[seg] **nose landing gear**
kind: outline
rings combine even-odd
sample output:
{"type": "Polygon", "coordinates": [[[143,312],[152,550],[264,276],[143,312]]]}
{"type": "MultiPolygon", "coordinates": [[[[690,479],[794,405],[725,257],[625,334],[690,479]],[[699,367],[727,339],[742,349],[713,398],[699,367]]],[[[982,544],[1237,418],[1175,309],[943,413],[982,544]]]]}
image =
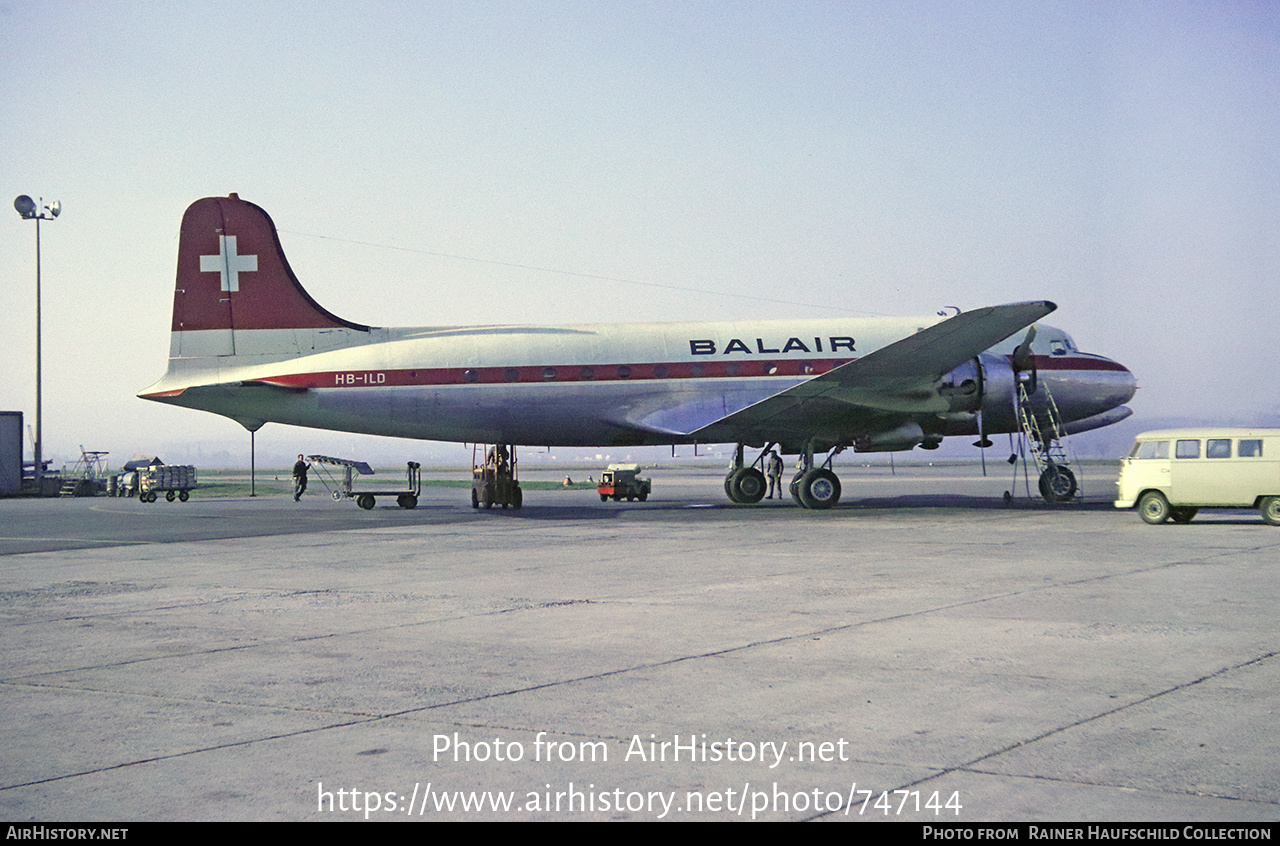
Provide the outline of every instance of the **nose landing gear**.
{"type": "Polygon", "coordinates": [[[1038,484],[1041,495],[1046,502],[1053,503],[1067,502],[1077,494],[1078,486],[1076,478],[1068,466],[1050,462],[1040,475],[1038,484]]]}

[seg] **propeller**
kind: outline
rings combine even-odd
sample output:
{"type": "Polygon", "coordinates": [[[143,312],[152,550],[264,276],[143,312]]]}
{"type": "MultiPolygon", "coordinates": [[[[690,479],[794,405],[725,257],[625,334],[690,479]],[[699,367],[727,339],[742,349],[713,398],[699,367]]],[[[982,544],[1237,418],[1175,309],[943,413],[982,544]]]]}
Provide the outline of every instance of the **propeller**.
{"type": "MultiPolygon", "coordinates": [[[[1032,348],[1037,333],[1036,326],[1032,324],[1024,338],[1015,349],[1011,357],[1011,364],[1016,384],[1025,384],[1028,395],[1036,392],[1037,386],[1037,369],[1032,348]],[[1028,374],[1024,382],[1023,374],[1028,374]]],[[[985,448],[994,445],[986,435],[981,408],[976,414],[979,439],[973,445],[980,448],[984,475],[986,475],[985,458],[985,448]]],[[[1015,419],[1018,418],[1018,394],[1015,388],[1013,398],[1015,419]]],[[[1016,462],[1017,458],[1016,454],[1010,457],[1010,463],[1016,462]]]]}
{"type": "Polygon", "coordinates": [[[1035,393],[1037,385],[1037,370],[1033,353],[1032,347],[1036,334],[1036,328],[1033,323],[1025,337],[1015,350],[1012,356],[1011,363],[1016,376],[1020,377],[1021,373],[1029,373],[1029,378],[1026,384],[1028,394],[1035,393]]]}

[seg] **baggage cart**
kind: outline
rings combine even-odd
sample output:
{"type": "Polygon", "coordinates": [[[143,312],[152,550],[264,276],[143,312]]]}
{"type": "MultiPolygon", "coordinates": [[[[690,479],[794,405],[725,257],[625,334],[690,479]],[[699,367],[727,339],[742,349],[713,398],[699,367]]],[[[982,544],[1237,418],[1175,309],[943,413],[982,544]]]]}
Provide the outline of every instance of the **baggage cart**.
{"type": "Polygon", "coordinates": [[[191,491],[197,487],[195,466],[190,465],[156,465],[137,469],[137,478],[139,501],[150,503],[157,501],[159,493],[164,493],[166,501],[172,502],[176,499],[185,503],[189,498],[191,491]]]}
{"type": "Polygon", "coordinates": [[[334,501],[341,501],[345,499],[355,499],[357,505],[366,511],[374,508],[377,496],[395,496],[399,507],[405,509],[415,508],[420,495],[420,463],[407,461],[407,489],[393,490],[356,490],[353,483],[355,475],[374,475],[374,470],[365,462],[320,455],[308,455],[305,459],[317,468],[320,481],[329,490],[334,501]],[[342,479],[339,483],[325,466],[341,467],[342,479]]]}

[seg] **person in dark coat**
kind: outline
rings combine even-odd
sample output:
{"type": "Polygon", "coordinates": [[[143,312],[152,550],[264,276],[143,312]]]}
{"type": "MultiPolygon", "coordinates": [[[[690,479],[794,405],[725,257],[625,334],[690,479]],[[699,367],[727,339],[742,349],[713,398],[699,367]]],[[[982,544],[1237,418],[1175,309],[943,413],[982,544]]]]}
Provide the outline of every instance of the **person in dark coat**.
{"type": "Polygon", "coordinates": [[[300,454],[292,472],[295,487],[294,502],[300,501],[300,497],[305,491],[307,487],[307,475],[309,466],[306,462],[303,455],[300,454]]]}

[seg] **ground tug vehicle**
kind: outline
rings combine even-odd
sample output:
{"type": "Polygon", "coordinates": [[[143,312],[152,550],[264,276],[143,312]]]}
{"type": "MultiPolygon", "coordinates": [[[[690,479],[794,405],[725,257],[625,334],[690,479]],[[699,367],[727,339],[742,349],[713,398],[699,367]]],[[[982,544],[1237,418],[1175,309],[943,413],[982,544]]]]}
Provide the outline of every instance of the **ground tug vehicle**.
{"type": "Polygon", "coordinates": [[[1135,504],[1143,520],[1155,526],[1171,519],[1176,523],[1189,523],[1202,507],[1256,508],[1268,525],[1280,525],[1280,429],[1199,428],[1149,431],[1139,434],[1130,453],[1122,461],[1114,507],[1131,509],[1135,504]]]}
{"type": "Polygon", "coordinates": [[[615,502],[624,499],[631,501],[638,499],[642,502],[647,500],[652,484],[650,479],[643,479],[638,476],[641,469],[639,464],[609,464],[603,473],[596,489],[603,503],[612,498],[615,502]]]}

